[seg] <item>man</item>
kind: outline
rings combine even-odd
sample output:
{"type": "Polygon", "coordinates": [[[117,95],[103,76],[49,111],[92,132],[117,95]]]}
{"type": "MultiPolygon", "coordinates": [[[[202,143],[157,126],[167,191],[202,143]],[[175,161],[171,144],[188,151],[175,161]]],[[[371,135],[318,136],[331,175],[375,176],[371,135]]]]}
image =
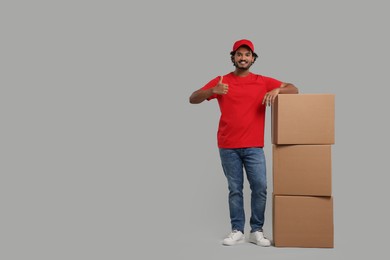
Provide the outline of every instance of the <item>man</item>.
{"type": "Polygon", "coordinates": [[[265,115],[266,107],[272,104],[278,94],[296,94],[299,90],[292,84],[282,82],[276,79],[252,73],[249,69],[258,57],[255,52],[253,43],[246,39],[235,41],[230,54],[235,70],[223,76],[219,76],[213,79],[200,89],[192,93],[189,99],[191,104],[198,104],[206,100],[217,98],[221,113],[217,135],[219,151],[222,167],[227,180],[229,192],[229,207],[232,232],[223,240],[223,245],[233,245],[244,242],[244,236],[245,216],[243,202],[243,168],[245,170],[251,191],[251,210],[249,242],[262,246],[270,246],[270,241],[263,235],[264,213],[266,204],[267,190],[265,157],[263,152],[265,115]]]}

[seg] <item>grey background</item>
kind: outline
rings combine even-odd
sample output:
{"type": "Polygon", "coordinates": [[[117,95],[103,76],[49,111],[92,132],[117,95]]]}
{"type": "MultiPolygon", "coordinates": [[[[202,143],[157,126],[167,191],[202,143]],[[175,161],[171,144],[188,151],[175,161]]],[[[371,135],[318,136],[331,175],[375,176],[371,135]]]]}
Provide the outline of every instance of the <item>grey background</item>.
{"type": "MultiPolygon", "coordinates": [[[[260,257],[270,259],[345,259],[353,257],[365,258],[377,254],[388,255],[386,248],[389,230],[388,189],[388,94],[389,54],[388,15],[386,1],[131,1],[2,1],[0,5],[1,49],[1,88],[0,183],[1,219],[0,223],[1,259],[133,259],[151,259],[165,257],[172,259],[228,259],[260,257]],[[226,182],[221,170],[216,143],[216,135],[219,113],[217,102],[206,102],[200,105],[189,105],[188,96],[214,77],[233,70],[228,55],[234,40],[251,38],[260,57],[252,68],[253,72],[294,83],[302,93],[334,93],[336,97],[336,144],[332,147],[335,230],[335,249],[263,248],[248,244],[232,247],[224,247],[219,243],[229,231],[226,182]]],[[[265,152],[267,157],[269,193],[272,194],[272,171],[269,110],[268,109],[265,152]]],[[[272,239],[271,199],[270,195],[264,232],[272,239]]],[[[246,185],[246,207],[249,193],[246,185]]]]}

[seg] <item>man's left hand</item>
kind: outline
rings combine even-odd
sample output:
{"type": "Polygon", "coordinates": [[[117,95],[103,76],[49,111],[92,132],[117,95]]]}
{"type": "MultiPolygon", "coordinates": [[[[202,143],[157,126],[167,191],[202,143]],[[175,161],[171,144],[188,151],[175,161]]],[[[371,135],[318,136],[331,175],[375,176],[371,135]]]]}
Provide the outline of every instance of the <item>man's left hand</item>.
{"type": "Polygon", "coordinates": [[[275,99],[280,92],[280,88],[275,88],[277,89],[274,89],[266,93],[263,99],[262,104],[267,106],[271,106],[274,102],[275,99]]]}

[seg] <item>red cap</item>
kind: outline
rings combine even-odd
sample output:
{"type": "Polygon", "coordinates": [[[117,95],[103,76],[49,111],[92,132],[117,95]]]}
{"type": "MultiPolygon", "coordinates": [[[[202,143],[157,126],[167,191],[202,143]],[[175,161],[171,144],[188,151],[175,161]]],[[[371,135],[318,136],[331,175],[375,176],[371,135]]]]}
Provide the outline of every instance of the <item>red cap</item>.
{"type": "Polygon", "coordinates": [[[254,54],[254,47],[253,43],[249,40],[245,39],[241,39],[241,40],[236,41],[233,46],[232,52],[234,52],[240,47],[243,45],[245,45],[249,47],[254,54]]]}

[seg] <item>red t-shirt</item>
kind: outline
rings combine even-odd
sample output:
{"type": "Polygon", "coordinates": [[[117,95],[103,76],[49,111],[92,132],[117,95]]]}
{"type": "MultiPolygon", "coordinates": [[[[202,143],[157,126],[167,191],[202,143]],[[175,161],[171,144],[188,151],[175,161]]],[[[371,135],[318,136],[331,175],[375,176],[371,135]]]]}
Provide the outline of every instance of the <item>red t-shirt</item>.
{"type": "MultiPolygon", "coordinates": [[[[238,77],[232,72],[223,76],[223,83],[228,85],[229,89],[227,95],[219,95],[215,94],[207,100],[217,98],[221,113],[217,135],[219,148],[235,148],[258,147],[263,147],[264,145],[265,105],[262,105],[262,100],[267,92],[281,86],[282,82],[278,80],[268,77],[251,73],[244,77],[238,77]]],[[[203,90],[211,88],[217,85],[221,77],[218,76],[202,87],[203,90]]]]}

